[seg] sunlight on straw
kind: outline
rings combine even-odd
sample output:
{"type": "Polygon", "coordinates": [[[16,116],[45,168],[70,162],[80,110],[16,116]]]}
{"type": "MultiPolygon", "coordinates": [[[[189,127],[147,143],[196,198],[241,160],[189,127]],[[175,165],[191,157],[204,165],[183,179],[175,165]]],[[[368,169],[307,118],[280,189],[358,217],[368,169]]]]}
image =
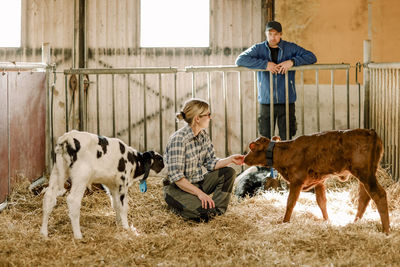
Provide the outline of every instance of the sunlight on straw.
{"type": "MultiPolygon", "coordinates": [[[[329,218],[329,223],[336,226],[343,226],[354,222],[355,216],[358,208],[352,204],[350,200],[350,192],[339,192],[327,191],[327,210],[329,218]]],[[[322,214],[315,198],[315,194],[310,192],[301,192],[300,196],[297,202],[292,215],[299,214],[312,214],[314,217],[322,220],[322,214]]],[[[272,202],[275,207],[279,208],[286,207],[288,192],[282,193],[268,191],[262,194],[262,198],[267,199],[272,202]]],[[[373,220],[380,221],[379,213],[369,205],[363,217],[363,220],[373,220]]]]}

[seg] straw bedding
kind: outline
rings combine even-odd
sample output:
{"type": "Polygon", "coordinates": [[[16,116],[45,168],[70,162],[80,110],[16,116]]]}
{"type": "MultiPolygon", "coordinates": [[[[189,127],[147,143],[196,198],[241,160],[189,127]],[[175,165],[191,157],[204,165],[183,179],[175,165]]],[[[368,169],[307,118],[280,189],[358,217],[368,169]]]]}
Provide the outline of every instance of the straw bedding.
{"type": "Polygon", "coordinates": [[[388,194],[392,230],[389,236],[381,233],[381,224],[378,212],[370,204],[362,221],[353,224],[356,210],[355,192],[357,192],[357,182],[353,179],[344,186],[328,182],[328,212],[330,216],[330,222],[323,222],[320,210],[316,204],[313,193],[305,192],[301,193],[290,223],[281,224],[285,209],[287,192],[263,192],[254,197],[240,200],[233,196],[230,207],[225,215],[216,218],[208,223],[198,223],[186,221],[172,213],[167,207],[162,197],[161,177],[148,177],[148,193],[141,194],[136,183],[129,190],[130,199],[129,222],[137,228],[138,234],[115,227],[115,216],[110,204],[108,196],[102,191],[95,191],[83,198],[81,213],[81,225],[84,238],[78,241],[73,239],[71,226],[67,212],[66,196],[58,198],[58,204],[51,215],[49,223],[49,239],[45,240],[39,233],[41,223],[43,194],[35,195],[28,190],[29,182],[20,183],[9,198],[9,206],[0,213],[0,266],[189,266],[267,266],[271,265],[290,266],[366,266],[387,266],[400,264],[400,230],[400,187],[398,183],[388,182],[390,178],[380,177],[381,183],[385,185],[388,194]]]}

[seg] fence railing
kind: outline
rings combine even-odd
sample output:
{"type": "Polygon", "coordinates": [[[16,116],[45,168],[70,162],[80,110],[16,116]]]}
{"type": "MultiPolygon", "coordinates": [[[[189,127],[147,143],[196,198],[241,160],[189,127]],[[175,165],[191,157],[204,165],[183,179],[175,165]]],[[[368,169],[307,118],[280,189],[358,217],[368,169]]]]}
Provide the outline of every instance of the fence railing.
{"type": "MultiPolygon", "coordinates": [[[[147,149],[147,124],[146,77],[147,74],[157,74],[159,81],[158,93],[159,97],[158,106],[159,104],[159,124],[160,148],[163,148],[163,126],[162,97],[163,91],[161,75],[164,74],[174,74],[176,81],[177,68],[163,67],[165,68],[133,68],[93,69],[72,69],[64,71],[65,79],[65,100],[66,106],[65,110],[66,126],[66,131],[69,131],[69,120],[70,114],[68,108],[68,94],[67,90],[68,86],[68,75],[79,75],[79,95],[78,99],[79,103],[79,130],[87,130],[88,117],[87,110],[87,95],[85,91],[84,79],[85,75],[95,75],[96,93],[96,117],[97,133],[100,134],[100,103],[99,98],[100,92],[99,79],[99,75],[106,75],[111,76],[112,114],[111,113],[112,123],[112,136],[116,137],[116,110],[115,85],[115,75],[122,75],[126,76],[127,80],[130,81],[130,75],[142,75],[143,79],[142,85],[143,93],[143,123],[144,148],[147,149]]],[[[127,118],[129,126],[132,124],[131,117],[131,83],[129,81],[126,89],[128,94],[127,101],[127,118]]],[[[131,127],[128,128],[128,143],[130,146],[132,136],[131,127]]],[[[176,84],[175,82],[174,94],[176,97],[176,84]]]]}
{"type": "MultiPolygon", "coordinates": [[[[221,117],[223,128],[211,123],[209,131],[214,143],[220,144],[220,154],[243,153],[248,143],[258,136],[258,116],[257,87],[256,73],[263,70],[256,70],[235,66],[191,66],[184,69],[170,68],[139,68],[69,69],[64,71],[65,117],[65,131],[75,128],[92,131],[102,134],[107,131],[111,136],[123,138],[130,145],[138,139],[142,140],[144,150],[148,149],[148,137],[158,138],[158,150],[162,152],[166,141],[171,133],[171,129],[163,130],[167,127],[164,121],[166,116],[165,112],[176,113],[180,104],[189,97],[196,97],[200,95],[208,100],[213,110],[213,116],[221,117]],[[191,85],[191,92],[186,92],[185,83],[181,81],[182,75],[190,75],[191,85]],[[158,119],[158,131],[149,133],[148,128],[149,121],[158,119]],[[142,110],[140,119],[133,123],[131,115],[133,106],[138,110],[142,110]],[[72,75],[77,75],[77,92],[68,90],[71,86],[71,79],[72,75]],[[133,125],[141,124],[141,133],[132,138],[133,125]],[[95,95],[88,96],[93,89],[86,90],[89,84],[95,87],[95,95]],[[172,75],[168,82],[164,82],[164,76],[172,75]],[[234,110],[238,110],[239,119],[236,124],[236,118],[234,110]],[[117,115],[116,111],[124,110],[124,116],[117,115]],[[120,125],[125,124],[123,131],[116,124],[117,120],[120,125]],[[112,121],[109,125],[104,125],[106,120],[112,121]],[[215,94],[222,92],[222,99],[215,94]],[[106,110],[108,114],[98,115],[106,110]],[[167,111],[167,105],[172,111],[167,111]],[[94,125],[89,130],[88,125],[94,125]],[[117,76],[122,79],[116,81],[117,76]],[[133,96],[139,93],[140,97],[133,96]],[[122,131],[127,134],[123,137],[122,131]],[[206,97],[203,90],[207,91],[206,97]],[[247,94],[251,91],[252,95],[247,94]],[[149,112],[150,107],[153,111],[149,112]]],[[[296,105],[300,114],[299,129],[298,135],[318,131],[342,128],[361,127],[360,115],[357,123],[350,124],[350,107],[349,64],[316,64],[291,68],[299,73],[297,88],[299,98],[296,105]],[[320,74],[323,70],[330,73],[330,84],[320,84],[320,74]],[[345,79],[344,84],[338,84],[335,80],[335,71],[344,71],[345,79]],[[314,83],[305,83],[304,72],[315,79],[314,83]],[[339,86],[343,96],[337,101],[336,91],[339,86]],[[342,118],[338,118],[337,111],[344,112],[342,118]],[[312,117],[308,126],[306,121],[308,117],[312,117]],[[321,115],[323,107],[327,114],[321,115]],[[329,116],[330,123],[326,123],[329,116]],[[324,122],[323,128],[320,122],[324,122]]],[[[360,92],[355,92],[356,96],[352,100],[359,111],[362,107],[360,101],[360,92]]],[[[288,90],[286,81],[286,96],[288,90]]],[[[288,99],[285,107],[288,109],[288,99]]],[[[285,122],[288,124],[288,114],[285,122]]],[[[173,130],[178,129],[176,124],[173,130]]]]}
{"type": "Polygon", "coordinates": [[[366,66],[369,70],[370,85],[369,92],[369,99],[370,105],[369,109],[370,127],[375,129],[383,141],[385,151],[383,159],[383,162],[389,165],[392,176],[395,180],[399,180],[400,174],[400,153],[399,149],[400,137],[400,107],[400,63],[370,63],[366,66]]]}
{"type": "MultiPolygon", "coordinates": [[[[301,134],[305,134],[304,113],[305,102],[304,93],[305,89],[304,76],[304,71],[310,70],[315,72],[316,102],[315,101],[316,115],[317,131],[321,131],[320,95],[319,70],[325,70],[330,71],[331,109],[332,116],[330,129],[336,129],[336,122],[335,113],[336,115],[334,72],[336,70],[344,70],[346,73],[346,128],[350,128],[350,97],[349,74],[350,64],[315,64],[295,67],[292,67],[290,71],[296,71],[300,72],[300,89],[302,97],[300,101],[301,111],[301,134]]],[[[240,118],[240,132],[241,152],[243,152],[243,121],[244,117],[243,113],[242,88],[241,84],[242,78],[242,72],[254,71],[253,85],[254,93],[257,96],[257,82],[256,71],[267,71],[263,69],[252,70],[244,67],[230,66],[191,66],[185,68],[186,72],[192,72],[192,96],[196,96],[195,79],[195,73],[203,72],[207,73],[207,80],[208,96],[210,96],[210,72],[222,72],[222,87],[224,99],[224,115],[225,125],[227,125],[228,116],[227,107],[228,105],[226,100],[228,92],[227,87],[226,76],[228,72],[236,72],[238,75],[238,82],[240,118]]],[[[289,111],[288,72],[285,76],[285,92],[286,100],[285,104],[286,112],[286,136],[289,136],[289,111]]],[[[254,115],[256,132],[258,132],[258,106],[257,97],[254,97],[254,103],[256,110],[254,115]]],[[[228,155],[228,140],[229,136],[227,127],[225,127],[225,154],[228,155]]],[[[274,136],[275,128],[274,116],[270,116],[271,136],[274,136]]],[[[358,90],[358,103],[356,103],[361,111],[361,99],[360,101],[361,92],[358,90]]],[[[274,114],[273,98],[271,97],[270,114],[274,114]]],[[[359,114],[358,121],[358,127],[361,127],[361,117],[359,114]]],[[[270,75],[270,85],[273,84],[273,75],[270,75]]],[[[270,95],[273,95],[273,87],[270,86],[270,95]]],[[[212,124],[209,129],[212,131],[212,124]]]]}

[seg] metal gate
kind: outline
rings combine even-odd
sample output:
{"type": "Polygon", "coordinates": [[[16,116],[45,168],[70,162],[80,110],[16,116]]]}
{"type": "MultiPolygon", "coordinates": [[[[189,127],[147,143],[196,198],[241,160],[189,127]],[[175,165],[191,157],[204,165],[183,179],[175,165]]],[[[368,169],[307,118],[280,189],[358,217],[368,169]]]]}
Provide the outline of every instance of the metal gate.
{"type": "Polygon", "coordinates": [[[380,137],[382,138],[385,152],[383,158],[383,162],[389,165],[393,179],[398,181],[400,177],[400,153],[399,149],[400,137],[400,81],[400,63],[370,63],[365,66],[369,71],[369,78],[370,82],[369,91],[369,109],[370,127],[375,129],[380,137]]]}
{"type": "MultiPolygon", "coordinates": [[[[219,118],[219,122],[211,123],[209,131],[219,155],[223,156],[233,153],[243,153],[250,141],[258,136],[257,123],[258,107],[256,93],[256,71],[263,71],[234,66],[191,66],[184,69],[170,68],[124,68],[102,69],[70,69],[64,71],[65,117],[65,130],[78,129],[120,138],[130,145],[134,145],[139,149],[154,149],[162,153],[169,136],[177,129],[177,123],[172,128],[166,124],[171,121],[183,101],[190,97],[202,97],[210,102],[214,117],[219,118]],[[186,88],[185,84],[179,81],[183,76],[189,77],[192,88],[186,88]],[[133,119],[133,109],[140,112],[139,117],[133,119]],[[70,89],[75,79],[77,90],[70,89]],[[140,123],[140,131],[134,129],[140,123]]],[[[302,66],[291,68],[299,72],[297,86],[300,97],[297,102],[298,107],[299,127],[298,135],[325,130],[355,128],[362,127],[361,114],[362,106],[359,88],[349,86],[349,64],[314,65],[302,66]],[[304,79],[305,73],[315,79],[314,84],[305,84],[304,79]],[[321,73],[328,77],[329,84],[323,86],[320,82],[321,73]],[[341,85],[335,77],[340,74],[344,79],[341,85]],[[307,112],[312,114],[312,120],[307,121],[308,117],[307,112]],[[337,96],[340,90],[341,96],[337,96]]]]}

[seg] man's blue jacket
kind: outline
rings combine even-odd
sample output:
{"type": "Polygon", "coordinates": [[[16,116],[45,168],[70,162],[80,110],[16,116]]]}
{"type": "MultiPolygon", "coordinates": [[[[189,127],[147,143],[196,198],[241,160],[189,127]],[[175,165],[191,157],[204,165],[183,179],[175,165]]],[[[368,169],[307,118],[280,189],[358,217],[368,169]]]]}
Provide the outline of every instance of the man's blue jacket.
{"type": "MultiPolygon", "coordinates": [[[[272,61],[270,49],[266,40],[264,42],[256,44],[240,54],[236,61],[236,65],[254,69],[266,69],[268,62],[272,61]]],[[[278,44],[279,50],[277,64],[292,59],[294,62],[294,66],[306,65],[315,63],[317,60],[316,56],[311,52],[293,43],[285,41],[281,39],[281,40],[278,44]]],[[[270,104],[270,71],[260,71],[257,73],[258,87],[258,101],[262,104],[270,104]]],[[[275,104],[281,104],[285,103],[285,75],[281,74],[274,74],[273,77],[273,93],[274,97],[273,102],[275,104]]],[[[288,81],[289,103],[293,103],[296,101],[295,76],[295,71],[288,71],[288,81]]]]}

